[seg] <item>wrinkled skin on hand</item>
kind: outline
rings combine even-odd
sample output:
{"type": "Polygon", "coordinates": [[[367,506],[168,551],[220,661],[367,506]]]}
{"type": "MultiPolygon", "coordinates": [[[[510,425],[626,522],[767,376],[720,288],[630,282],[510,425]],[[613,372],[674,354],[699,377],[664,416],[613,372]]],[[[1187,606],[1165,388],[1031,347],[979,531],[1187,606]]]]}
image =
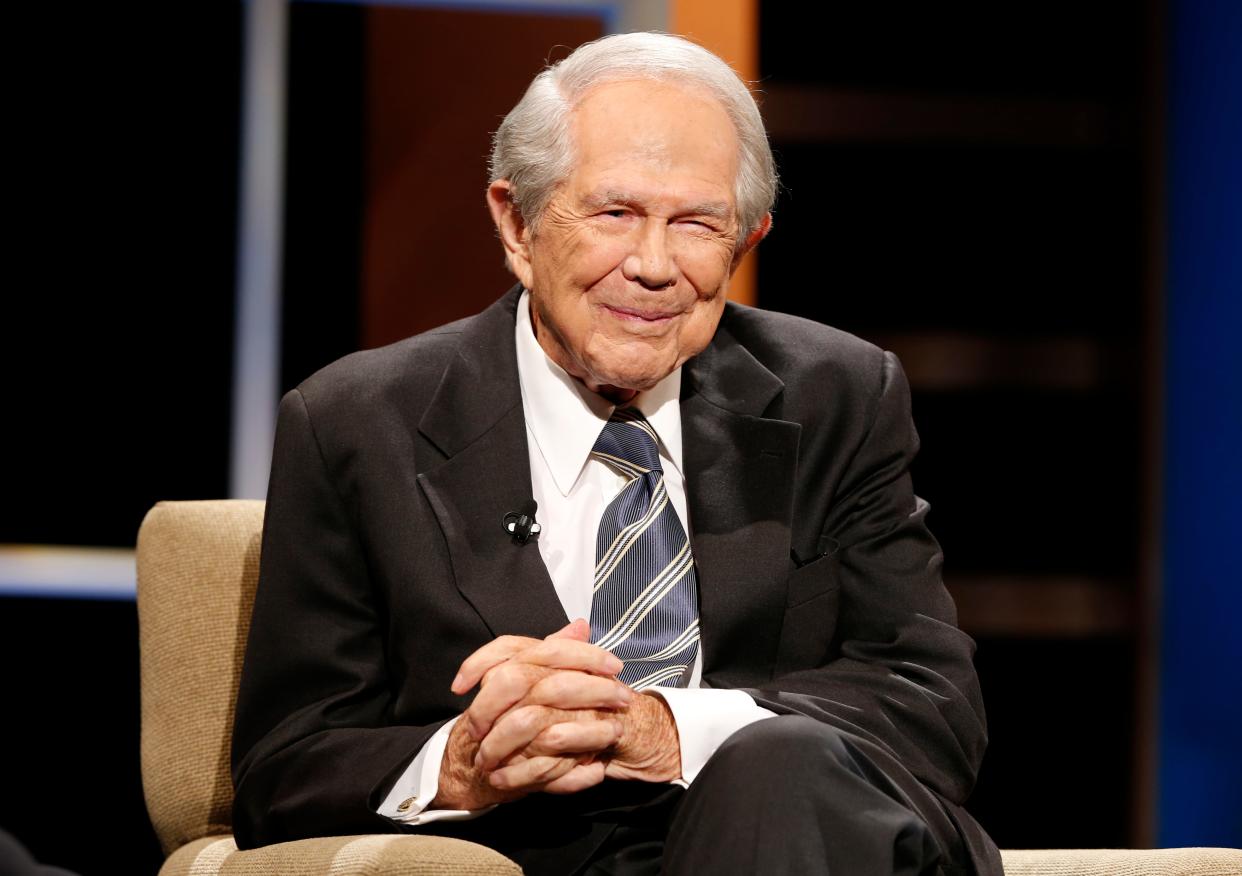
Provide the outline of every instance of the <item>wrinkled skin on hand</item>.
{"type": "Polygon", "coordinates": [[[622,663],[610,653],[588,643],[589,625],[579,619],[544,640],[510,636],[495,639],[466,660],[453,684],[454,693],[466,693],[477,684],[481,692],[452,729],[441,767],[439,789],[432,808],[475,809],[516,799],[534,792],[574,793],[610,778],[658,782],[673,780],[681,775],[679,740],[670,710],[660,697],[636,693],[615,679],[622,663]]]}

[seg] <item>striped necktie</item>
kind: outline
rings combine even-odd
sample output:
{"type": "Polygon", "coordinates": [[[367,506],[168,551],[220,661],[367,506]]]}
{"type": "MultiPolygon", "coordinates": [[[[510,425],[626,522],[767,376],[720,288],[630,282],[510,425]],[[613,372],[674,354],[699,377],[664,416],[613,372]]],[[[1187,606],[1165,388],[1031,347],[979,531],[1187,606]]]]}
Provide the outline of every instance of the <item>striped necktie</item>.
{"type": "Polygon", "coordinates": [[[686,687],[698,649],[699,629],[696,576],[688,537],[667,494],[653,429],[639,411],[617,409],[603,429],[591,453],[631,479],[606,508],[599,524],[591,617],[591,642],[612,652],[625,663],[619,679],[638,691],[655,685],[686,687]]]}

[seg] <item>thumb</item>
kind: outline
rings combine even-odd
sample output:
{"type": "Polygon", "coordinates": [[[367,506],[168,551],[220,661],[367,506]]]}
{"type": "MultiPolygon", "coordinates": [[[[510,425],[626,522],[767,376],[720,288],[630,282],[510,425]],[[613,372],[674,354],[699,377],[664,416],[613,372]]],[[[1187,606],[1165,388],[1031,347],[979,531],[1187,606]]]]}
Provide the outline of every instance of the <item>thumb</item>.
{"type": "Polygon", "coordinates": [[[577,618],[561,629],[547,636],[546,639],[572,639],[584,642],[589,640],[591,631],[589,623],[584,618],[577,618]]]}

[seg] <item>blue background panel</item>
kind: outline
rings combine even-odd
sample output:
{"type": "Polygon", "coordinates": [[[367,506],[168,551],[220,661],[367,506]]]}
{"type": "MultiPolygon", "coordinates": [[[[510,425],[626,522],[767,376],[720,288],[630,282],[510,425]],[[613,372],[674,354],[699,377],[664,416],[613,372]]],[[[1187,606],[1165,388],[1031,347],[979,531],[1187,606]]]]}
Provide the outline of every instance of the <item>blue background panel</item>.
{"type": "Polygon", "coordinates": [[[1242,4],[1231,0],[1169,3],[1168,238],[1164,543],[1158,838],[1160,846],[1242,846],[1242,364],[1242,4]]]}

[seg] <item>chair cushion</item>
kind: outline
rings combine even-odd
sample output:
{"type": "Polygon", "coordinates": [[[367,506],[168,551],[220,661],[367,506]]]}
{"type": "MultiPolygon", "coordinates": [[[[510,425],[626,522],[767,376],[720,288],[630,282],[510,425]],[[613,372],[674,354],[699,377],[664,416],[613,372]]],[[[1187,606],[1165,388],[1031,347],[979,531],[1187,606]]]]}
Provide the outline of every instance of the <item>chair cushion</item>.
{"type": "Polygon", "coordinates": [[[137,564],[141,678],[142,730],[141,754],[144,789],[153,824],[166,853],[202,836],[231,834],[232,789],[229,751],[236,693],[257,580],[264,505],[263,501],[160,502],[147,514],[138,536],[137,564]]]}
{"type": "Polygon", "coordinates": [[[1177,848],[1149,850],[1076,849],[1054,850],[1001,850],[1006,876],[1239,876],[1242,872],[1242,851],[1220,848],[1177,848]]]}
{"type": "Polygon", "coordinates": [[[207,837],[184,846],[169,858],[160,872],[161,876],[267,876],[271,874],[342,876],[460,876],[466,874],[520,876],[521,870],[516,864],[494,851],[472,843],[441,837],[406,835],[373,835],[311,839],[278,844],[243,852],[237,851],[232,837],[207,837]]]}

